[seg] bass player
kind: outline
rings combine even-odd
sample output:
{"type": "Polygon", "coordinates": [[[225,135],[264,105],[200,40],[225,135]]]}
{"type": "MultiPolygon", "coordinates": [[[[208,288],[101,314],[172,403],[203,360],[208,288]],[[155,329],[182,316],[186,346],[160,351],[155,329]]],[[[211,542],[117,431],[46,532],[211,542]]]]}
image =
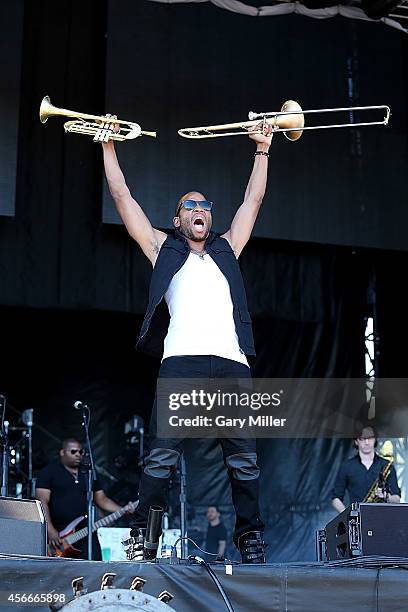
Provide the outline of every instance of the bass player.
{"type": "MultiPolygon", "coordinates": [[[[80,470],[84,450],[80,442],[74,438],[67,438],[62,441],[62,446],[59,452],[59,459],[52,462],[41,471],[37,479],[36,488],[36,497],[42,504],[47,522],[49,548],[54,551],[59,550],[63,544],[63,540],[59,534],[70,523],[80,516],[85,516],[87,512],[87,474],[80,470]]],[[[118,511],[122,508],[104,493],[100,483],[97,478],[93,484],[93,500],[95,505],[103,511],[112,513],[118,511]]],[[[87,560],[87,537],[75,544],[80,551],[77,556],[87,560]]],[[[93,535],[93,560],[101,560],[101,550],[95,534],[93,535]]],[[[129,514],[133,512],[132,504],[128,504],[125,512],[129,514]]]]}

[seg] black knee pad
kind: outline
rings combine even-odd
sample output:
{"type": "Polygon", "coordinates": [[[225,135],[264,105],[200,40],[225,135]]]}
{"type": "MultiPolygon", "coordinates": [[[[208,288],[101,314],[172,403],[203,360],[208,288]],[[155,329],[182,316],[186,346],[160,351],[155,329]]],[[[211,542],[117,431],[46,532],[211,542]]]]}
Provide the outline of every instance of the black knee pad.
{"type": "Polygon", "coordinates": [[[177,463],[180,455],[176,450],[164,448],[153,448],[145,460],[144,471],[147,475],[158,478],[169,478],[171,471],[177,463]]]}
{"type": "Polygon", "coordinates": [[[226,456],[225,462],[228,468],[232,473],[233,477],[239,480],[251,480],[259,478],[260,471],[257,462],[257,453],[237,453],[237,454],[226,456]]]}

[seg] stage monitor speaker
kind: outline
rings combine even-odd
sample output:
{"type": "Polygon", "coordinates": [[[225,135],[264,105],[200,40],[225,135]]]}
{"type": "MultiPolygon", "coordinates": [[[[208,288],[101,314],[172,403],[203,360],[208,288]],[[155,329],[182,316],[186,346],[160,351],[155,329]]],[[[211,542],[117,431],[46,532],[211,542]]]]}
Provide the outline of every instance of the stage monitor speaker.
{"type": "Polygon", "coordinates": [[[318,560],[330,560],[349,559],[361,556],[408,557],[408,504],[354,503],[327,524],[324,530],[318,531],[316,535],[317,554],[318,560]]]}
{"type": "Polygon", "coordinates": [[[0,497],[0,554],[9,554],[46,556],[47,552],[47,531],[46,522],[41,502],[34,500],[18,499],[6,497],[0,497]]]}

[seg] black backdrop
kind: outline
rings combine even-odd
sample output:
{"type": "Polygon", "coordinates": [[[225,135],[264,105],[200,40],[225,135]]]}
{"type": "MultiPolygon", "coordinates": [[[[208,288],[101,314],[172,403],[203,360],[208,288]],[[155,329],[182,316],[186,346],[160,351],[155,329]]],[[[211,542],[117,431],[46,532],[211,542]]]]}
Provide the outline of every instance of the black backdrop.
{"type": "MultiPolygon", "coordinates": [[[[35,410],[35,447],[38,464],[53,455],[62,436],[80,433],[79,417],[71,405],[79,398],[93,405],[92,434],[98,463],[108,468],[123,445],[123,423],[135,411],[148,420],[158,363],[134,352],[133,345],[145,304],[150,268],[121,226],[102,224],[102,178],[100,150],[87,140],[63,134],[59,119],[51,119],[45,127],[39,124],[37,114],[40,100],[47,92],[56,105],[102,114],[105,108],[107,5],[98,1],[64,3],[63,20],[50,1],[25,2],[20,98],[16,212],[15,218],[0,218],[0,239],[2,358],[0,388],[9,397],[9,421],[17,422],[17,412],[32,406],[35,410]]],[[[399,323],[406,309],[402,294],[406,264],[406,253],[256,238],[244,250],[241,263],[248,290],[258,352],[253,372],[257,376],[360,376],[363,372],[363,334],[368,278],[374,269],[377,276],[379,330],[381,341],[380,367],[388,376],[405,374],[402,362],[405,330],[399,323]]],[[[259,448],[262,467],[262,509],[268,524],[269,560],[313,559],[313,531],[330,516],[329,494],[340,460],[350,451],[350,441],[264,441],[259,448]]],[[[229,529],[232,525],[231,505],[219,451],[208,446],[194,455],[188,452],[189,506],[196,509],[195,522],[200,523],[206,503],[220,503],[229,529]]],[[[384,207],[395,221],[389,226],[404,234],[404,211],[385,196],[384,207]]],[[[304,21],[294,17],[299,27],[287,22],[293,40],[303,32],[304,21]]],[[[382,236],[382,216],[373,215],[373,235],[382,236]]],[[[285,200],[277,209],[279,218],[286,219],[288,205],[285,200]]],[[[283,142],[277,150],[283,153],[285,145],[297,158],[296,145],[283,142]]],[[[248,146],[242,144],[242,162],[247,173],[248,146]]],[[[302,217],[292,217],[295,226],[301,228],[308,216],[305,212],[302,217]]],[[[147,155],[153,144],[139,142],[134,144],[147,155]]],[[[316,196],[315,204],[324,215],[328,206],[316,196]]],[[[298,163],[296,173],[309,157],[311,152],[298,163]]],[[[405,152],[391,151],[399,161],[405,152]]],[[[239,145],[224,144],[228,153],[239,145]]],[[[157,127],[141,121],[146,130],[157,127]]],[[[386,232],[386,246],[394,236],[386,232]]],[[[389,43],[389,32],[381,28],[389,43]]]]}
{"type": "MultiPolygon", "coordinates": [[[[124,118],[138,120],[144,129],[158,129],[158,141],[145,138],[133,147],[121,147],[120,155],[133,192],[145,207],[154,225],[169,227],[175,203],[181,194],[194,189],[201,191],[217,203],[215,226],[220,232],[227,227],[244,193],[253,145],[242,137],[195,141],[182,139],[177,134],[178,128],[245,121],[249,110],[268,111],[279,110],[285,99],[297,99],[304,109],[310,109],[389,104],[393,113],[389,128],[367,128],[306,132],[297,143],[290,143],[281,135],[275,139],[270,160],[270,185],[253,235],[261,237],[386,248],[406,248],[405,228],[408,218],[405,204],[407,193],[404,176],[408,160],[407,139],[406,38],[383,25],[340,18],[321,20],[291,15],[257,19],[231,13],[210,4],[164,4],[148,1],[114,0],[108,3],[106,108],[124,118]]],[[[321,124],[346,122],[350,117],[346,113],[339,115],[319,115],[316,119],[321,124]]],[[[118,220],[109,196],[105,190],[104,221],[118,220]]],[[[372,119],[370,115],[356,114],[354,121],[372,119]]],[[[314,122],[308,114],[306,125],[314,122]]]]}
{"type": "Polygon", "coordinates": [[[13,215],[15,210],[15,199],[17,152],[18,114],[20,95],[20,72],[22,48],[22,36],[23,4],[22,0],[13,1],[6,0],[0,4],[0,23],[8,23],[8,28],[4,28],[0,41],[0,54],[2,64],[2,80],[0,102],[0,128],[2,136],[0,144],[0,215],[13,215]],[[11,57],[12,61],[2,61],[6,57],[11,57]]]}

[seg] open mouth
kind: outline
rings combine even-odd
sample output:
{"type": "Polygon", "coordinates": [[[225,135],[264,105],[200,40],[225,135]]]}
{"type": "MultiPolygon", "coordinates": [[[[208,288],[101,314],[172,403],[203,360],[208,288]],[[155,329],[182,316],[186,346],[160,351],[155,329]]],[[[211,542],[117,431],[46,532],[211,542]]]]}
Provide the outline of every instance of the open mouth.
{"type": "Polygon", "coordinates": [[[201,217],[198,217],[194,220],[193,224],[195,228],[198,232],[202,232],[204,229],[204,221],[201,217]]]}

